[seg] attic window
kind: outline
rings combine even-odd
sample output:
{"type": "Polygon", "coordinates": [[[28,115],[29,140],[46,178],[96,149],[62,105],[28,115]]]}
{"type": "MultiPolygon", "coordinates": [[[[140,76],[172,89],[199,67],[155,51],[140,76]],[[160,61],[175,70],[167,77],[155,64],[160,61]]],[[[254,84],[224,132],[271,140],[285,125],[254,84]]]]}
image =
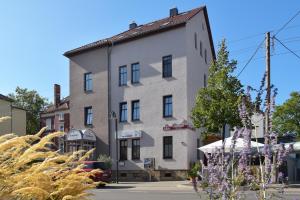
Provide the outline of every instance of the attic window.
{"type": "Polygon", "coordinates": [[[135,29],[139,29],[143,27],[141,26],[140,26],[135,29]]]}
{"type": "Polygon", "coordinates": [[[188,12],[183,12],[178,15],[183,15],[187,13],[188,12]]]}
{"type": "Polygon", "coordinates": [[[132,34],[134,35],[138,33],[139,32],[133,32],[132,34]]]}
{"type": "Polygon", "coordinates": [[[152,22],[146,25],[150,26],[154,24],[153,22],[152,22]]]}
{"type": "Polygon", "coordinates": [[[117,37],[120,39],[124,37],[124,36],[125,35],[121,35],[117,37]]]}

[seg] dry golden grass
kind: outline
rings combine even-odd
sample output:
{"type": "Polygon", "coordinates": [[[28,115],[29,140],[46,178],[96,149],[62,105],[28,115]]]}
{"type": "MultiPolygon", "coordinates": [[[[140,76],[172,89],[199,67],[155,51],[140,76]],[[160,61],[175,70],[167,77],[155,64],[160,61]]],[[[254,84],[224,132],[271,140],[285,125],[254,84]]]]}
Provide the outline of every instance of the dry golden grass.
{"type": "MultiPolygon", "coordinates": [[[[52,151],[48,148],[53,138],[61,135],[64,133],[59,132],[48,135],[42,138],[40,137],[44,130],[43,128],[40,132],[35,135],[18,136],[11,134],[0,136],[0,200],[81,200],[88,199],[89,194],[88,190],[95,187],[97,183],[94,183],[90,178],[95,173],[99,171],[85,172],[82,169],[82,161],[89,157],[93,150],[84,153],[82,151],[67,155],[62,155],[57,152],[52,151]],[[83,154],[85,155],[81,157],[78,156],[83,154]]],[[[0,117],[0,122],[4,120],[0,117]]]]}

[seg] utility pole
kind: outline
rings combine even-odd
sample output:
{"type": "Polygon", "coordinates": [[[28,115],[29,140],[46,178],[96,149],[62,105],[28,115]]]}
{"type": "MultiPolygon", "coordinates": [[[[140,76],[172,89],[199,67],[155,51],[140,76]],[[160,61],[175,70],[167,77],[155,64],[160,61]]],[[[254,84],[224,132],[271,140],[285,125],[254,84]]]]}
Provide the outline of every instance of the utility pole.
{"type": "Polygon", "coordinates": [[[270,110],[271,104],[270,106],[271,99],[270,101],[271,96],[271,92],[270,77],[270,32],[267,32],[266,35],[266,72],[266,90],[267,88],[266,101],[267,105],[265,106],[267,107],[266,112],[266,119],[265,126],[266,124],[265,131],[265,144],[267,144],[267,146],[270,142],[269,140],[270,126],[269,128],[270,121],[269,116],[270,118],[270,110]]]}

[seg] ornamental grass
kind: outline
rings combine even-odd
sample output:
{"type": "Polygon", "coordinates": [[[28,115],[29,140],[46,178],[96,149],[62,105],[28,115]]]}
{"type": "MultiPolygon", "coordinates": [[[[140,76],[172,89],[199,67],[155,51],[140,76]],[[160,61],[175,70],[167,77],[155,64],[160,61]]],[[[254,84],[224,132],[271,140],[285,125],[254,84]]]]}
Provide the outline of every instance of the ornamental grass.
{"type": "MultiPolygon", "coordinates": [[[[71,154],[60,154],[57,152],[50,149],[50,147],[54,138],[64,134],[61,132],[52,133],[44,137],[40,137],[45,130],[45,127],[41,131],[34,135],[18,136],[14,134],[8,134],[0,136],[0,200],[85,200],[91,195],[87,190],[94,188],[98,183],[93,182],[91,178],[95,173],[99,173],[98,169],[90,172],[86,172],[81,169],[85,166],[81,163],[92,155],[93,150],[86,152],[82,151],[78,151],[71,154]]],[[[8,118],[0,118],[0,123],[6,119],[8,118]]]]}

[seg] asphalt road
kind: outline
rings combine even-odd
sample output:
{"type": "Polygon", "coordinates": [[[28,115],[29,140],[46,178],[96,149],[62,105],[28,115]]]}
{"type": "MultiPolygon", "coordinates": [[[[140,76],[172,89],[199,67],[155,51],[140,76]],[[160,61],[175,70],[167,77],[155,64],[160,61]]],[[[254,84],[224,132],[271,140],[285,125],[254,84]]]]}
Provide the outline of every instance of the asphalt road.
{"type": "MultiPolygon", "coordinates": [[[[129,183],[111,184],[103,188],[99,189],[91,190],[94,195],[91,199],[94,200],[190,200],[209,199],[203,196],[203,193],[199,193],[202,197],[195,193],[192,187],[184,186],[185,182],[156,182],[152,183],[129,183]]],[[[292,189],[294,190],[289,190],[283,195],[281,199],[292,200],[300,200],[300,189],[292,189]]],[[[246,200],[255,200],[256,198],[254,192],[245,192],[246,200]]],[[[274,197],[270,199],[275,199],[274,197]]]]}

